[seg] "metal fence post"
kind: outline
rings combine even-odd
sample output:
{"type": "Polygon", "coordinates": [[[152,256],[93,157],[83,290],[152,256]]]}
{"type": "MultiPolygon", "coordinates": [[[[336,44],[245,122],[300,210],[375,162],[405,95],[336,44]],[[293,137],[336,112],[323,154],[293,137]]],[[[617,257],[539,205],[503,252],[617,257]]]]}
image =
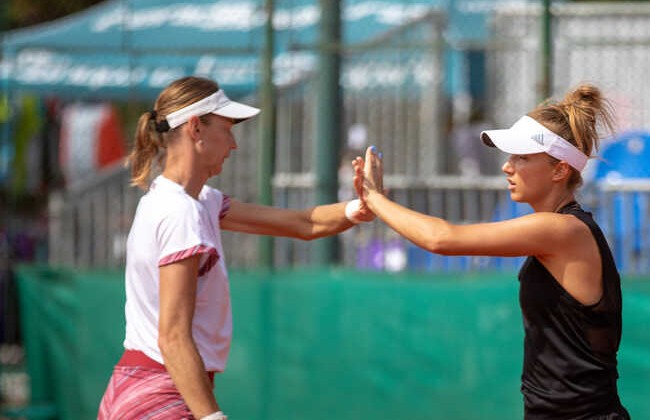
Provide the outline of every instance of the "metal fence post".
{"type": "MultiPolygon", "coordinates": [[[[320,28],[319,53],[320,69],[318,79],[316,121],[315,169],[316,175],[316,204],[323,204],[337,201],[338,181],[338,172],[341,144],[341,110],[343,106],[340,84],[341,60],[339,48],[341,44],[341,15],[340,0],[320,0],[321,17],[320,28]]],[[[314,255],[313,263],[317,265],[326,265],[336,262],[338,258],[338,240],[335,236],[318,240],[314,245],[314,255]]]]}
{"type": "MultiPolygon", "coordinates": [[[[273,21],[274,15],[274,0],[265,0],[266,21],[264,49],[262,63],[262,82],[260,86],[261,108],[262,108],[260,126],[258,156],[259,167],[258,174],[258,203],[265,205],[273,205],[272,178],[274,172],[276,129],[275,92],[273,84],[274,33],[273,21]]],[[[273,238],[268,236],[259,236],[259,245],[258,264],[263,267],[273,267],[273,238]]]]}
{"type": "Polygon", "coordinates": [[[542,14],[542,34],[541,47],[542,55],[542,78],[540,92],[541,96],[540,100],[543,100],[552,96],[553,90],[553,77],[552,72],[553,50],[552,23],[553,19],[551,9],[551,0],[542,0],[543,11],[542,14]]]}

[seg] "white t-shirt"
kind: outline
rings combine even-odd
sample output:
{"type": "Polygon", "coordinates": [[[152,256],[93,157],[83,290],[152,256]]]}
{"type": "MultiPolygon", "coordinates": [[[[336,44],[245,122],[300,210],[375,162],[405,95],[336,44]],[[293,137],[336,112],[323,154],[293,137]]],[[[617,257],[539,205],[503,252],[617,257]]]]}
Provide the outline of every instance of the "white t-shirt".
{"type": "Polygon", "coordinates": [[[160,175],[153,181],[148,192],[140,200],[127,241],[126,276],[126,335],[124,343],[125,349],[141,351],[157,362],[164,363],[158,344],[159,298],[159,267],[196,255],[201,253],[196,298],[196,304],[192,328],[193,337],[207,371],[224,371],[229,352],[232,333],[232,319],[228,276],[222,248],[219,222],[229,208],[229,198],[218,190],[204,186],[197,201],[186,193],[183,187],[160,175]]]}

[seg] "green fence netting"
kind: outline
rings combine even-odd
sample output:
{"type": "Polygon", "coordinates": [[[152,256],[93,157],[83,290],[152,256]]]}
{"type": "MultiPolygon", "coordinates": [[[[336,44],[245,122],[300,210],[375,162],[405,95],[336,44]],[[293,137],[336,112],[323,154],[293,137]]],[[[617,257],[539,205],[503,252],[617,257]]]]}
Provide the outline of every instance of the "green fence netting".
{"type": "MultiPolygon", "coordinates": [[[[521,419],[523,410],[519,388],[523,339],[515,275],[500,274],[473,276],[390,274],[316,269],[300,271],[231,273],[234,326],[233,348],[226,373],[216,377],[216,393],[230,420],[327,419],[521,419]]],[[[19,267],[18,272],[22,324],[33,403],[53,403],[60,419],[80,420],[96,418],[97,407],[115,362],[122,352],[124,288],[121,272],[88,272],[30,266],[19,267]]],[[[650,337],[646,325],[650,315],[650,282],[646,279],[624,279],[624,334],[620,353],[620,395],[634,418],[650,418],[650,337]]]]}

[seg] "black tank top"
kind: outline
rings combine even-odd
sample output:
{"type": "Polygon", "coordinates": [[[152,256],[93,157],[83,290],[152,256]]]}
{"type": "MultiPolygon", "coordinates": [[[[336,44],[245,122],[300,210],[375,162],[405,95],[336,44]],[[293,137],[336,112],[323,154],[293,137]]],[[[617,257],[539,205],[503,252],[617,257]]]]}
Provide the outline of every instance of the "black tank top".
{"type": "Polygon", "coordinates": [[[587,225],[595,239],[601,256],[602,268],[603,296],[597,304],[587,306],[580,303],[567,292],[535,257],[528,257],[520,271],[520,304],[522,311],[525,335],[522,386],[526,419],[566,419],[627,418],[625,409],[621,406],[617,392],[617,352],[621,337],[622,318],[622,303],[619,274],[604,235],[589,213],[584,211],[577,203],[571,202],[558,211],[575,216],[587,225]]]}

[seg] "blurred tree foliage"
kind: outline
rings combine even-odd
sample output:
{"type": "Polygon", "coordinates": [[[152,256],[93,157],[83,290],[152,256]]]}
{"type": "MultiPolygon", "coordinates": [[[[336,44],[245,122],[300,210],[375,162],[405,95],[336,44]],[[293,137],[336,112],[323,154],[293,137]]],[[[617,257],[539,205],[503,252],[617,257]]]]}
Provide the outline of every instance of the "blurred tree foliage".
{"type": "Polygon", "coordinates": [[[3,30],[13,29],[32,25],[53,20],[85,9],[104,0],[0,0],[0,13],[5,15],[0,17],[0,28],[3,30]]]}

